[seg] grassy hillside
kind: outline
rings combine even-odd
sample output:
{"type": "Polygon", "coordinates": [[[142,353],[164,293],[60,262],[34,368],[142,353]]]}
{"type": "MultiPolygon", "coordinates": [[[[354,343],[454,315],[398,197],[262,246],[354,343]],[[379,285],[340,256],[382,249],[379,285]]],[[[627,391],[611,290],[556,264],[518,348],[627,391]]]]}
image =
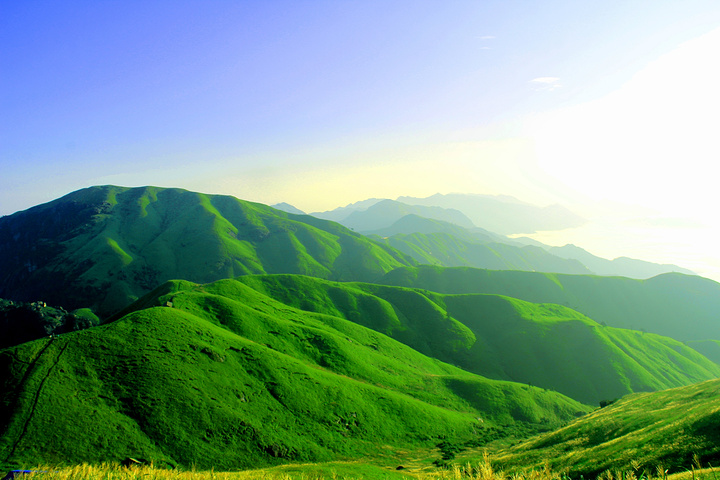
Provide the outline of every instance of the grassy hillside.
{"type": "Polygon", "coordinates": [[[547,428],[588,411],[587,407],[556,393],[507,382],[492,381],[431,359],[388,337],[337,316],[306,312],[278,302],[236,280],[224,280],[204,286],[184,281],[168,282],[139,300],[124,317],[104,325],[51,338],[45,338],[0,351],[0,405],[0,462],[3,466],[110,461],[131,457],[149,459],[162,464],[224,469],[339,458],[356,458],[392,447],[431,447],[442,441],[481,443],[487,429],[514,429],[521,421],[547,428]]]}
{"type": "Polygon", "coordinates": [[[384,238],[373,238],[412,257],[420,263],[448,267],[457,267],[461,266],[505,270],[538,271],[577,274],[591,274],[590,270],[577,260],[560,258],[539,247],[533,246],[517,246],[501,243],[482,243],[465,241],[446,233],[413,233],[411,234],[398,234],[384,238]]]}
{"type": "Polygon", "coordinates": [[[0,297],[26,301],[40,300],[67,308],[92,307],[104,316],[125,306],[164,281],[174,278],[182,278],[198,282],[207,282],[249,273],[298,273],[334,279],[372,281],[396,267],[413,263],[410,259],[390,248],[379,245],[337,224],[307,216],[289,214],[264,205],[242,201],[228,196],[208,195],[181,190],[151,187],[133,188],[105,186],[83,189],[54,201],[0,219],[0,297]]]}
{"type": "Polygon", "coordinates": [[[720,462],[720,406],[717,399],[720,394],[720,379],[660,392],[630,395],[605,408],[600,409],[554,432],[543,434],[517,446],[494,459],[494,463],[507,468],[543,468],[546,463],[554,470],[567,470],[574,475],[594,476],[608,469],[633,472],[638,479],[644,471],[656,476],[658,467],[674,472],[684,470],[695,463],[717,467],[720,462]]]}
{"type": "Polygon", "coordinates": [[[602,400],[610,400],[631,392],[656,390],[694,383],[720,376],[719,366],[676,340],[648,333],[602,326],[582,314],[560,305],[534,304],[503,296],[481,294],[447,295],[412,289],[357,283],[340,283],[293,275],[242,276],[236,280],[288,305],[308,311],[342,317],[387,335],[426,355],[434,357],[480,375],[553,389],[580,401],[595,404],[602,400]]]}
{"type": "Polygon", "coordinates": [[[720,314],[720,284],[706,278],[675,273],[665,274],[646,280],[585,275],[570,275],[512,271],[497,271],[468,268],[443,268],[428,266],[400,268],[387,274],[380,282],[385,284],[421,288],[443,293],[488,293],[505,295],[537,303],[556,303],[576,310],[600,323],[616,327],[643,330],[674,338],[681,341],[715,339],[719,336],[717,319],[720,314]]]}

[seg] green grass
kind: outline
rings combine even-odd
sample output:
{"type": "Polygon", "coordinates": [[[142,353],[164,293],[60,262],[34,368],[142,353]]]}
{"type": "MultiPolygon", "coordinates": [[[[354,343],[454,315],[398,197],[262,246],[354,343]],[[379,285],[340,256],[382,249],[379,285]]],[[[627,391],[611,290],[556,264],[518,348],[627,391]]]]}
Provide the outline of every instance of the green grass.
{"type": "Polygon", "coordinates": [[[0,351],[0,376],[3,380],[0,455],[2,465],[20,465],[115,461],[128,457],[152,459],[158,464],[222,469],[362,457],[380,453],[385,445],[408,448],[431,447],[444,440],[465,443],[482,439],[486,428],[512,429],[525,422],[556,425],[587,411],[587,407],[558,394],[525,386],[488,380],[422,355],[395,340],[337,316],[301,311],[275,300],[234,279],[198,286],[186,281],[170,282],[142,299],[131,312],[111,323],[51,339],[43,339],[0,351]],[[486,410],[478,399],[500,389],[504,401],[486,410]]]}
{"type": "Polygon", "coordinates": [[[640,393],[627,396],[614,403],[553,432],[540,435],[495,456],[496,464],[509,469],[522,469],[537,468],[547,464],[554,470],[596,476],[607,470],[632,471],[639,477],[644,470],[654,476],[658,467],[671,473],[690,470],[694,464],[718,466],[720,462],[720,406],[717,399],[720,394],[720,380],[713,380],[693,385],[652,393],[640,393]]]}
{"type": "Polygon", "coordinates": [[[341,317],[390,336],[424,354],[484,376],[552,389],[583,402],[597,405],[600,401],[613,399],[632,392],[657,390],[694,383],[720,376],[720,367],[680,342],[654,334],[602,326],[584,315],[561,305],[532,303],[499,295],[479,294],[447,295],[407,288],[358,283],[341,283],[293,275],[239,276],[238,281],[285,304],[308,311],[341,317]]]}
{"type": "Polygon", "coordinates": [[[401,267],[387,274],[379,283],[391,285],[420,288],[447,294],[481,293],[500,294],[536,303],[552,303],[566,306],[586,315],[599,323],[615,327],[646,331],[671,337],[681,341],[719,339],[716,322],[717,315],[720,310],[720,284],[705,278],[675,273],[665,274],[646,280],[638,280],[620,277],[605,277],[589,275],[572,275],[514,271],[487,270],[472,268],[445,268],[429,266],[401,267]]]}

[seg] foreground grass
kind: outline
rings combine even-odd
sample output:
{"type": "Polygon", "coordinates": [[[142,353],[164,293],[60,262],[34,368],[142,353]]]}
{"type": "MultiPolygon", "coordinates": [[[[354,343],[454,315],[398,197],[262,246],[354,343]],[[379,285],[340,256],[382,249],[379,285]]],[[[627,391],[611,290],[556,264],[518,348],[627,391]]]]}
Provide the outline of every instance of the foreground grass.
{"type": "MultiPolygon", "coordinates": [[[[548,467],[510,474],[495,470],[486,455],[482,461],[474,464],[468,463],[464,465],[454,464],[448,468],[431,470],[409,469],[398,470],[357,462],[336,462],[320,464],[299,464],[237,472],[195,471],[186,471],[156,468],[152,466],[144,466],[127,468],[114,464],[91,465],[87,464],[61,468],[39,467],[32,473],[19,477],[25,480],[39,479],[48,480],[121,480],[140,479],[177,480],[305,480],[380,479],[453,480],[573,480],[566,473],[552,470],[548,467]]],[[[610,470],[604,472],[596,479],[601,480],[720,480],[720,470],[713,468],[703,468],[697,463],[684,472],[669,475],[662,467],[657,467],[653,473],[636,469],[630,471],[610,470]]]]}

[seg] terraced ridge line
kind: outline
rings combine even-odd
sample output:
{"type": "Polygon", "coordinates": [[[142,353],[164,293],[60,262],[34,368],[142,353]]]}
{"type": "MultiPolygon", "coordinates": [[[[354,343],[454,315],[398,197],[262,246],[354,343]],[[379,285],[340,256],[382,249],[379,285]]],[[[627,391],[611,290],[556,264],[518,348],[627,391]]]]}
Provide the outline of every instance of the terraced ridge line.
{"type": "MultiPolygon", "coordinates": [[[[32,405],[23,425],[22,429],[9,452],[4,461],[7,462],[14,454],[18,446],[24,437],[30,422],[33,416],[45,383],[60,360],[70,343],[67,339],[59,350],[54,360],[43,377],[40,381],[34,396],[32,405]]],[[[51,337],[48,341],[46,345],[42,348],[31,362],[16,390],[17,391],[14,401],[15,407],[18,405],[23,388],[27,386],[31,376],[35,371],[39,361],[43,355],[55,341],[56,337],[51,337]]],[[[8,434],[11,427],[8,426],[8,434]]]]}

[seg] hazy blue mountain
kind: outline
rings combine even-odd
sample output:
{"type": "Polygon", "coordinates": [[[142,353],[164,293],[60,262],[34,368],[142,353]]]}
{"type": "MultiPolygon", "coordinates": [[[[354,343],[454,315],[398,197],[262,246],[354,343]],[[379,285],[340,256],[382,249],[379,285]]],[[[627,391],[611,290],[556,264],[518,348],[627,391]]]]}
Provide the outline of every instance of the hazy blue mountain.
{"type": "Polygon", "coordinates": [[[630,258],[626,257],[621,257],[611,260],[605,259],[591,254],[585,250],[572,244],[569,244],[562,247],[548,247],[549,252],[559,257],[578,260],[588,267],[591,271],[599,275],[609,276],[613,275],[641,279],[645,279],[653,277],[660,274],[674,272],[692,275],[695,272],[670,264],[658,264],[630,258]]]}
{"type": "Polygon", "coordinates": [[[512,197],[469,194],[436,194],[427,198],[405,197],[400,197],[396,200],[407,204],[433,206],[456,209],[464,213],[475,225],[503,235],[522,233],[531,233],[541,230],[557,230],[579,226],[585,223],[586,220],[562,206],[556,205],[540,207],[522,202],[512,197]]]}
{"type": "Polygon", "coordinates": [[[272,208],[289,213],[299,215],[305,215],[306,213],[299,209],[285,202],[282,202],[271,206],[272,208]]]}
{"type": "Polygon", "coordinates": [[[344,207],[339,207],[333,210],[322,212],[313,212],[309,214],[315,217],[333,221],[340,222],[352,213],[356,211],[362,211],[366,210],[377,203],[386,199],[372,198],[352,203],[344,207]]]}
{"type": "Polygon", "coordinates": [[[464,214],[457,210],[438,207],[409,205],[392,200],[383,200],[366,209],[355,211],[339,222],[347,227],[359,232],[374,231],[391,226],[397,221],[406,215],[413,214],[423,217],[447,222],[466,228],[472,228],[476,227],[464,214]]]}
{"type": "Polygon", "coordinates": [[[511,241],[505,237],[478,227],[466,228],[453,223],[424,217],[416,214],[409,214],[402,217],[390,226],[376,230],[361,232],[367,235],[376,235],[380,237],[388,237],[399,234],[410,234],[419,233],[423,234],[444,233],[452,236],[460,240],[473,243],[486,243],[511,241]]]}

